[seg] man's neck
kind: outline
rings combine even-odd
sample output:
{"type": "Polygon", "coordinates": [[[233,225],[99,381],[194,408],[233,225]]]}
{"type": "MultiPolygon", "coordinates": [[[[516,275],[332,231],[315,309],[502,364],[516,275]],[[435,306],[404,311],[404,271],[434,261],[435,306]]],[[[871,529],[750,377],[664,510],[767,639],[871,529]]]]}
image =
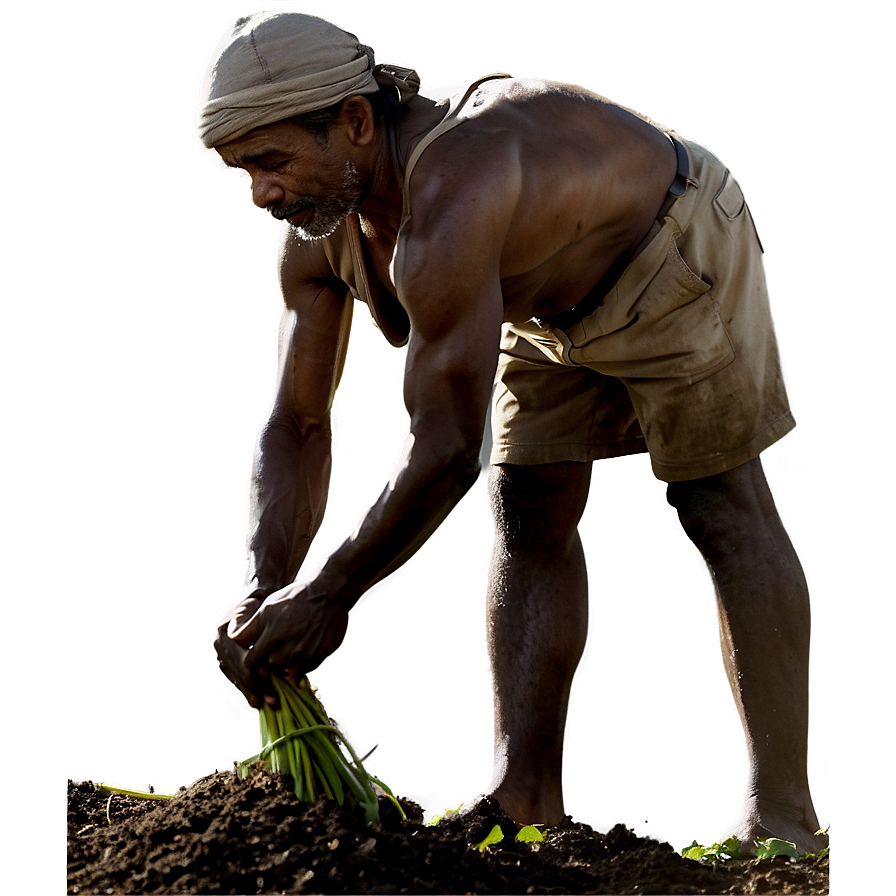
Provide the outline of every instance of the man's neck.
{"type": "Polygon", "coordinates": [[[392,121],[385,121],[380,125],[370,182],[371,186],[359,209],[361,216],[370,220],[388,218],[397,230],[402,212],[403,202],[403,174],[406,163],[416,143],[439,122],[447,110],[447,105],[437,106],[435,101],[416,95],[400,110],[392,121]]]}
{"type": "Polygon", "coordinates": [[[392,125],[385,123],[379,125],[372,155],[371,169],[369,175],[369,189],[364,198],[358,211],[364,218],[377,219],[397,217],[401,214],[402,199],[401,187],[393,162],[392,137],[390,133],[392,125]]]}

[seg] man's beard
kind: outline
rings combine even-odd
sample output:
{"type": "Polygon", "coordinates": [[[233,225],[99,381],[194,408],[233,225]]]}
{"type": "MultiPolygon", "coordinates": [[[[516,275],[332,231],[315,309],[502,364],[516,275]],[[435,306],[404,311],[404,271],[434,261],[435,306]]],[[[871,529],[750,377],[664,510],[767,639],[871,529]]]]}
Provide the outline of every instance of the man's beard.
{"type": "Polygon", "coordinates": [[[282,220],[307,209],[313,209],[313,215],[310,221],[304,225],[288,224],[291,230],[300,240],[317,240],[330,236],[348,215],[357,211],[363,198],[360,177],[356,168],[351,161],[347,161],[339,191],[330,196],[319,198],[304,198],[291,205],[270,209],[271,214],[277,219],[282,220]]]}

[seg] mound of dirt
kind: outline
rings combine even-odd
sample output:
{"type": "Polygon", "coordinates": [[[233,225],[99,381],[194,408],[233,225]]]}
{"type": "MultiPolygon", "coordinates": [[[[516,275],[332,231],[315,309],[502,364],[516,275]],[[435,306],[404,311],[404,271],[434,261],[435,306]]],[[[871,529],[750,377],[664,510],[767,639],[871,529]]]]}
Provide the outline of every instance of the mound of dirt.
{"type": "Polygon", "coordinates": [[[68,893],[73,894],[458,894],[779,894],[821,894],[829,892],[829,858],[791,861],[783,857],[713,866],[681,858],[669,844],[640,838],[620,824],[604,835],[568,819],[535,845],[513,840],[518,827],[493,800],[483,800],[467,813],[434,826],[423,826],[423,811],[414,803],[401,799],[408,818],[405,822],[389,801],[381,800],[381,825],[370,828],[350,812],[324,800],[312,805],[298,803],[286,779],[259,772],[242,781],[232,773],[214,773],[165,801],[139,800],[98,791],[91,782],[68,783],[68,893]],[[504,840],[482,852],[475,848],[497,824],[505,834],[504,840]]]}

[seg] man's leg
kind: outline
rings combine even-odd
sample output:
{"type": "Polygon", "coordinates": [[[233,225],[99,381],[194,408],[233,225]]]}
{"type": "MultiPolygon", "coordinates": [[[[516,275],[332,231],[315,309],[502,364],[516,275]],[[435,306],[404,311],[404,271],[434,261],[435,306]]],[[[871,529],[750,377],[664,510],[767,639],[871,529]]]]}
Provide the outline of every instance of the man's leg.
{"type": "Polygon", "coordinates": [[[801,852],[819,850],[827,839],[813,836],[819,825],[810,794],[807,774],[808,684],[810,617],[808,590],[801,566],[776,509],[758,458],[730,471],[703,479],[669,484],[668,502],[676,508],[685,531],[706,559],[716,588],[722,649],[726,672],[745,731],[750,767],[744,814],[734,832],[748,848],[754,839],[772,836],[793,841],[801,852]]]}
{"type": "Polygon", "coordinates": [[[572,678],[584,647],[587,625],[587,585],[584,558],[577,527],[587,499],[591,468],[589,463],[557,463],[529,467],[509,465],[495,466],[491,472],[490,486],[496,529],[487,603],[488,642],[493,676],[495,722],[493,775],[489,792],[518,823],[558,824],[564,816],[561,775],[564,728],[572,678]]]}

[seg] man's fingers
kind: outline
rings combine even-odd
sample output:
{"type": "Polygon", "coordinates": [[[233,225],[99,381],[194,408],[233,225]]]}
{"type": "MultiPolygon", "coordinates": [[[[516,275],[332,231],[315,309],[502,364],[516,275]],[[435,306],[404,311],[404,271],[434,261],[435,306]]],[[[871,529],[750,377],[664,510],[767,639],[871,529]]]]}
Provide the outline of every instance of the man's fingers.
{"type": "Polygon", "coordinates": [[[267,669],[261,667],[251,670],[246,662],[247,651],[228,635],[229,629],[233,622],[231,621],[226,628],[222,624],[215,642],[219,665],[224,675],[235,685],[254,709],[259,709],[268,695],[270,684],[267,680],[267,669]]]}
{"type": "Polygon", "coordinates": [[[266,675],[268,671],[266,667],[272,665],[269,655],[266,641],[263,637],[253,643],[248,647],[243,661],[246,668],[255,674],[266,675]]]}

